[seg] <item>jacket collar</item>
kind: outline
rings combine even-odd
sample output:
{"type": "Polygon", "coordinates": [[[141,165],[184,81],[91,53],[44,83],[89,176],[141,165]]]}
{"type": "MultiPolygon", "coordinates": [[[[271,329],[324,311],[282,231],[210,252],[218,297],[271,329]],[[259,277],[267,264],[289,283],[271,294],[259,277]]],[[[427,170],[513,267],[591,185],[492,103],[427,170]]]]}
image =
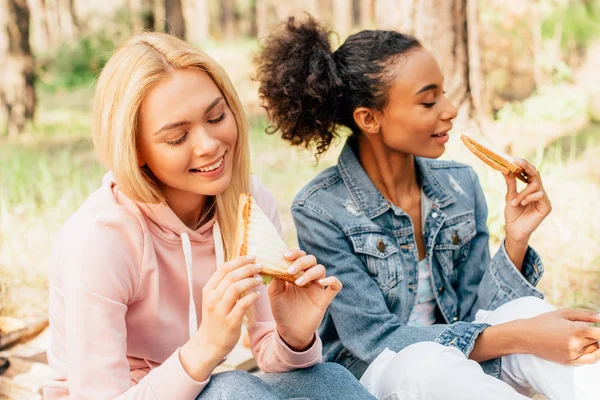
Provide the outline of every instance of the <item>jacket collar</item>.
{"type": "MultiPolygon", "coordinates": [[[[351,144],[352,139],[348,139],[344,147],[338,160],[337,167],[344,183],[348,190],[354,202],[368,218],[372,219],[386,212],[391,206],[375,186],[366,173],[355,154],[351,144]]],[[[434,208],[443,208],[453,203],[457,200],[438,180],[432,170],[427,160],[419,157],[415,157],[416,168],[419,179],[423,191],[432,202],[434,208]]]]}

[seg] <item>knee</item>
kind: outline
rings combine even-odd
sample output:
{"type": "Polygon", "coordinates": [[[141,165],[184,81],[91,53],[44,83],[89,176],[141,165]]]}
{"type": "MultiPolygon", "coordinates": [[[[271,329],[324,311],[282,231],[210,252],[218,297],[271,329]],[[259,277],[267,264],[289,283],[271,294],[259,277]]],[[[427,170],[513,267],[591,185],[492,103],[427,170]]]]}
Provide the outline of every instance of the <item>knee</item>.
{"type": "Polygon", "coordinates": [[[469,361],[464,354],[454,347],[445,346],[435,342],[421,342],[409,346],[401,351],[390,361],[385,374],[390,374],[390,378],[397,379],[399,371],[402,374],[403,378],[413,382],[419,382],[426,384],[425,380],[432,383],[441,377],[448,375],[448,369],[455,368],[458,364],[469,361]]]}
{"type": "Polygon", "coordinates": [[[215,374],[211,378],[210,382],[200,395],[199,399],[208,398],[213,398],[217,393],[224,398],[231,398],[227,396],[235,396],[244,393],[251,395],[250,398],[254,398],[259,395],[269,390],[269,387],[259,378],[247,372],[238,370],[233,370],[215,374]]]}
{"type": "Polygon", "coordinates": [[[304,370],[305,372],[317,377],[321,377],[329,379],[334,378],[334,379],[341,378],[353,378],[353,376],[346,368],[339,364],[331,362],[324,362],[326,363],[317,364],[311,367],[304,370]]]}
{"type": "Polygon", "coordinates": [[[506,322],[517,319],[531,318],[547,312],[555,311],[554,307],[544,300],[533,296],[529,296],[516,299],[504,304],[492,312],[486,320],[486,322],[493,325],[506,322]]]}

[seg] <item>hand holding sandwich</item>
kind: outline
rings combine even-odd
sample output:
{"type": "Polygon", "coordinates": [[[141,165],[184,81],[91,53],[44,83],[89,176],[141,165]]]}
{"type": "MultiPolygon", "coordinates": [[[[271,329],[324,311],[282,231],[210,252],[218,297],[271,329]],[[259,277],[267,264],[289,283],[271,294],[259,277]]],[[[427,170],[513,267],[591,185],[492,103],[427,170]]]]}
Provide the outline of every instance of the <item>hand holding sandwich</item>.
{"type": "Polygon", "coordinates": [[[270,285],[268,292],[273,316],[276,322],[279,334],[292,350],[301,351],[308,349],[314,341],[314,334],[320,323],[329,304],[342,288],[341,282],[335,276],[326,277],[326,272],[323,265],[318,264],[315,257],[300,250],[290,250],[284,254],[285,258],[294,263],[288,268],[288,273],[295,274],[303,271],[302,276],[293,284],[281,279],[274,279],[270,285]]]}
{"type": "Polygon", "coordinates": [[[517,185],[515,176],[511,174],[504,175],[507,186],[506,203],[504,214],[505,218],[505,223],[506,239],[505,246],[508,254],[515,265],[520,270],[527,249],[530,236],[552,210],[551,203],[543,186],[541,176],[534,166],[525,160],[521,159],[514,159],[514,163],[521,167],[528,176],[528,182],[526,187],[520,192],[517,191],[517,185]]]}
{"type": "Polygon", "coordinates": [[[485,145],[463,133],[461,140],[470,151],[487,165],[503,173],[507,185],[506,204],[505,209],[506,251],[516,267],[520,272],[522,264],[527,249],[530,236],[543,220],[551,211],[550,201],[543,187],[540,175],[534,166],[525,160],[516,158],[485,145]],[[516,178],[528,185],[521,192],[517,191],[516,178]]]}

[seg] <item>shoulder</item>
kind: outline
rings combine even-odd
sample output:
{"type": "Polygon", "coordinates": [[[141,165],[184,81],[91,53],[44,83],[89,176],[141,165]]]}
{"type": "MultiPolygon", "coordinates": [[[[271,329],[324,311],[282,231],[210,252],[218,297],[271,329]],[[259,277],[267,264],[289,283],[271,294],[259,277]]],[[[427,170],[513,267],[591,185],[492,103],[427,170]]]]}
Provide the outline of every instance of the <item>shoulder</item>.
{"type": "Polygon", "coordinates": [[[100,292],[111,290],[107,286],[117,286],[133,288],[134,277],[138,274],[143,251],[143,236],[140,218],[127,208],[116,201],[110,190],[104,186],[90,195],[78,210],[72,215],[58,232],[49,265],[51,276],[69,276],[71,282],[95,288],[100,292]]]}
{"type": "Polygon", "coordinates": [[[304,186],[296,195],[293,202],[293,206],[304,206],[310,204],[317,204],[321,203],[326,199],[330,199],[339,195],[339,191],[344,189],[344,185],[337,166],[333,166],[326,169],[321,172],[304,186]]]}

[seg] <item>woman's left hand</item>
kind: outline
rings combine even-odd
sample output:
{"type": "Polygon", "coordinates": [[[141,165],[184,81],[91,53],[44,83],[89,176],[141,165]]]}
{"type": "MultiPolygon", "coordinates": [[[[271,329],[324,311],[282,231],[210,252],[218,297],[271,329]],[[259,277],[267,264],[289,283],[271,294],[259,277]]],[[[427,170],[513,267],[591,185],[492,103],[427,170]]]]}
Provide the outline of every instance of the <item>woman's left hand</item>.
{"type": "Polygon", "coordinates": [[[303,271],[303,275],[294,284],[278,279],[274,279],[269,286],[268,292],[273,316],[276,322],[279,334],[293,351],[303,351],[309,348],[313,343],[317,329],[329,304],[342,288],[341,282],[335,276],[326,277],[326,271],[323,265],[317,264],[316,258],[300,250],[290,250],[283,256],[288,260],[293,262],[288,271],[293,274],[303,271]]]}
{"type": "Polygon", "coordinates": [[[541,176],[534,166],[525,160],[516,158],[514,162],[522,168],[529,178],[529,183],[521,192],[517,192],[517,187],[516,180],[514,175],[504,175],[507,185],[507,190],[505,212],[505,226],[507,242],[518,243],[526,246],[530,236],[552,210],[551,203],[543,187],[541,176]]]}

